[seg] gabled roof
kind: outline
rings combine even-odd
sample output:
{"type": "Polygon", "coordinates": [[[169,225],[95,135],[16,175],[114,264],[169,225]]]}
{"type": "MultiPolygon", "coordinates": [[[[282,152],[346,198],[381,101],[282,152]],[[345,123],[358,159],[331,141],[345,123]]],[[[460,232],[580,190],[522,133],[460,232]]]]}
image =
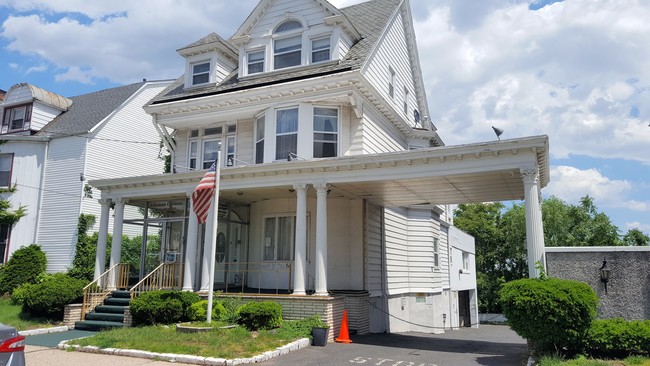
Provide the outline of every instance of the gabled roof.
{"type": "Polygon", "coordinates": [[[55,118],[37,133],[39,135],[53,135],[54,138],[58,135],[74,135],[87,133],[91,130],[113,112],[143,86],[147,82],[140,82],[132,84],[82,95],[71,98],[72,102],[72,106],[65,112],[55,118]]]}
{"type": "Polygon", "coordinates": [[[238,60],[238,50],[232,44],[213,32],[204,37],[199,40],[177,50],[180,55],[185,57],[208,52],[215,50],[220,52],[227,57],[237,62],[238,60]]]}
{"type": "MultiPolygon", "coordinates": [[[[285,72],[277,71],[267,75],[239,80],[237,69],[226,77],[222,83],[198,88],[184,89],[183,78],[179,78],[171,87],[164,91],[152,100],[148,105],[154,105],[172,101],[188,99],[196,97],[214,95],[291,81],[312,78],[337,73],[361,69],[374,47],[389,20],[403,0],[372,0],[366,2],[340,9],[341,14],[348,18],[361,35],[361,39],[352,46],[343,60],[337,63],[326,63],[322,66],[317,68],[299,68],[295,70],[289,70],[285,72]]],[[[268,4],[271,0],[263,0],[253,12],[249,18],[253,16],[262,4],[268,4]]],[[[247,19],[244,24],[251,20],[247,19]]]]}

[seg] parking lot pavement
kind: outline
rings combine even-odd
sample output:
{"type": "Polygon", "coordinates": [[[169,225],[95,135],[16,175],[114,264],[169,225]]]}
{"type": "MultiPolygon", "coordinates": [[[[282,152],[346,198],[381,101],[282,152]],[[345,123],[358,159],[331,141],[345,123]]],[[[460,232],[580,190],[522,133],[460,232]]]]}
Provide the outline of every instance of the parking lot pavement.
{"type": "Polygon", "coordinates": [[[349,344],[331,343],[324,347],[310,347],[300,351],[291,353],[269,361],[264,365],[305,365],[332,366],[336,365],[393,366],[515,366],[526,365],[528,357],[526,341],[518,336],[508,326],[490,325],[481,325],[480,328],[464,328],[438,335],[418,333],[378,334],[351,337],[353,343],[349,344]]]}

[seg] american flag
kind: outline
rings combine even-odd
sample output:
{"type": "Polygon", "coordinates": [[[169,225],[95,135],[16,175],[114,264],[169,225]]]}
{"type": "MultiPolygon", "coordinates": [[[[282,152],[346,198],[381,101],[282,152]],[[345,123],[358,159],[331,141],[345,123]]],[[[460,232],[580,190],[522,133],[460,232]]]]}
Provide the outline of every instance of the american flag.
{"type": "Polygon", "coordinates": [[[215,161],[203,177],[193,192],[192,197],[193,209],[197,216],[199,224],[205,223],[207,219],[208,213],[215,190],[216,182],[217,178],[216,173],[216,167],[217,161],[215,161]]]}

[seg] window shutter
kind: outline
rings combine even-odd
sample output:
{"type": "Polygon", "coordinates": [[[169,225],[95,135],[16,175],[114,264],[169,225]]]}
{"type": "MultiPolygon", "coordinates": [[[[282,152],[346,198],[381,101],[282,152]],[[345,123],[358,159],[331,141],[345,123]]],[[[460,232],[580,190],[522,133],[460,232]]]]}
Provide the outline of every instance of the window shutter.
{"type": "Polygon", "coordinates": [[[2,127],[0,133],[5,134],[8,132],[9,121],[10,117],[11,110],[10,108],[6,108],[4,111],[4,117],[2,123],[2,127]]]}

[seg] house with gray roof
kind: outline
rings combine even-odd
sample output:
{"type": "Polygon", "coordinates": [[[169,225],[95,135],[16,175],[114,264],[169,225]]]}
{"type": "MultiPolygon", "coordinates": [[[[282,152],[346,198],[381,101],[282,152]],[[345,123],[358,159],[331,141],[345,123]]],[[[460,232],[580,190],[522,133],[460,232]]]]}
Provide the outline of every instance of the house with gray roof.
{"type": "Polygon", "coordinates": [[[26,83],[16,84],[9,89],[0,108],[2,115],[0,138],[4,143],[0,147],[0,194],[11,203],[13,209],[25,207],[27,214],[14,225],[0,224],[0,263],[4,263],[17,248],[34,243],[39,244],[46,253],[49,272],[65,271],[71,267],[77,240],[77,226],[80,214],[93,214],[99,217],[100,207],[94,194],[87,184],[88,179],[113,178],[162,172],[164,163],[159,159],[160,138],[150,116],[142,108],[146,102],[169,85],[170,81],[142,82],[83,95],[67,98],[26,83]]]}
{"type": "MultiPolygon", "coordinates": [[[[440,332],[457,326],[477,326],[477,313],[473,239],[454,230],[449,204],[526,199],[530,273],[536,275],[535,262],[544,263],[542,222],[539,213],[539,192],[549,181],[547,136],[538,136],[446,147],[429,115],[409,0],[372,0],[340,9],[324,0],[261,0],[229,39],[212,33],[176,51],[186,61],[184,74],[144,106],[150,113],[172,158],[173,173],[89,181],[104,200],[101,228],[113,221],[111,267],[121,264],[121,233],[135,225],[143,228],[159,227],[163,234],[158,254],[144,249],[142,259],[157,255],[161,263],[155,268],[140,263],[140,279],[168,278],[167,286],[206,293],[213,288],[254,300],[261,294],[282,304],[284,319],[300,318],[318,313],[333,327],[330,336],[338,334],[344,309],[349,313],[349,329],[358,333],[415,331],[440,332]],[[192,192],[214,162],[218,168],[218,205],[211,205],[206,223],[200,223],[193,206],[192,192]],[[125,207],[140,207],[141,216],[124,218],[125,207]],[[115,205],[114,218],[107,207],[115,205]]],[[[101,276],[105,268],[96,269],[97,280],[116,286],[116,274],[101,276]]],[[[107,229],[100,233],[98,264],[106,246],[107,229]]],[[[134,295],[147,289],[132,288],[134,295]]]]}

